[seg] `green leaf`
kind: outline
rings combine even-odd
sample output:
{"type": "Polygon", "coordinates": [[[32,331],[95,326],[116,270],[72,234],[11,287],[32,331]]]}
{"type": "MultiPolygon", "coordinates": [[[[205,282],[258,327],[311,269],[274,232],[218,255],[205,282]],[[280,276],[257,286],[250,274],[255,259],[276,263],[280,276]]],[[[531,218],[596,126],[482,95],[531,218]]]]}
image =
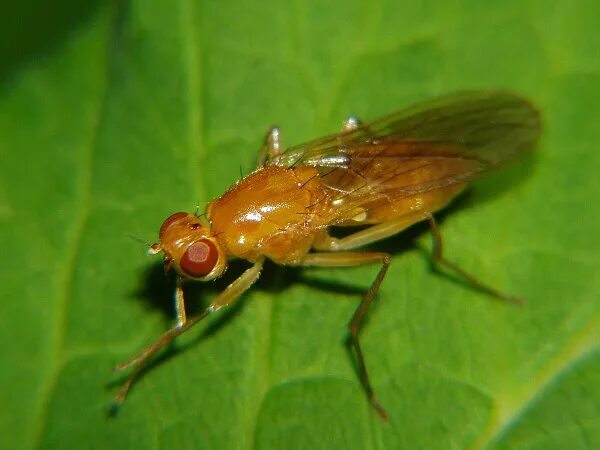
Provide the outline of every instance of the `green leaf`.
{"type": "MultiPolygon", "coordinates": [[[[0,448],[217,448],[221,449],[394,448],[598,448],[600,444],[600,335],[598,222],[600,115],[599,3],[591,0],[481,2],[477,1],[371,2],[352,0],[325,2],[178,1],[82,2],[63,0],[50,7],[40,2],[14,3],[0,18],[0,231],[3,238],[0,272],[2,364],[0,398],[0,448]],[[217,314],[179,340],[175,350],[144,374],[116,418],[107,415],[121,377],[109,370],[154,340],[172,324],[171,283],[163,278],[160,267],[129,234],[152,241],[167,214],[204,204],[252,169],[264,132],[273,122],[282,126],[284,142],[292,144],[338,130],[345,115],[354,114],[370,119],[427,98],[461,89],[502,87],[522,93],[538,105],[544,116],[544,133],[537,155],[481,182],[442,219],[446,256],[487,283],[528,299],[522,309],[499,304],[459,282],[430,272],[430,240],[423,226],[381,245],[394,253],[393,263],[361,336],[374,387],[392,419],[384,424],[369,407],[345,344],[347,322],[377,268],[291,270],[270,265],[261,280],[236,308],[217,314]]],[[[199,311],[227,282],[192,287],[187,293],[188,308],[199,311]]]]}

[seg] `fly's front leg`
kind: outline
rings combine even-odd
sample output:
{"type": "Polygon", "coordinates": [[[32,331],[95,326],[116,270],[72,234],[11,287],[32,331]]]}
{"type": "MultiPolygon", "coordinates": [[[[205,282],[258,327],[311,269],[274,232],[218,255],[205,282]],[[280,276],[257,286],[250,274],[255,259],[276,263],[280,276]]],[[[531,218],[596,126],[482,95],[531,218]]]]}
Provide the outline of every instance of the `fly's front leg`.
{"type": "Polygon", "coordinates": [[[257,165],[257,169],[264,167],[265,163],[269,160],[281,154],[282,150],[280,135],[280,129],[276,126],[272,126],[268,131],[265,137],[258,160],[257,165]]]}
{"type": "Polygon", "coordinates": [[[114,370],[119,371],[135,366],[133,371],[121,387],[115,398],[115,406],[121,405],[124,401],[131,386],[150,361],[154,355],[180,335],[202,320],[211,313],[223,307],[231,304],[243,294],[258,279],[265,259],[261,258],[234,281],[201,313],[186,320],[183,292],[181,280],[178,279],[175,296],[175,301],[177,316],[177,325],[167,331],[156,341],[140,353],[129,360],[116,366],[114,370]]]}
{"type": "Polygon", "coordinates": [[[174,296],[175,304],[175,309],[177,320],[177,327],[182,327],[187,321],[185,306],[185,302],[184,297],[182,285],[183,281],[181,277],[177,275],[176,283],[176,287],[174,296]]]}
{"type": "Polygon", "coordinates": [[[451,270],[475,288],[493,297],[504,301],[518,304],[522,304],[524,302],[521,298],[504,293],[481,282],[471,275],[466,272],[455,264],[446,259],[443,255],[443,244],[441,235],[438,227],[433,215],[428,214],[427,219],[431,229],[433,241],[433,258],[436,263],[451,270]]]}
{"type": "Polygon", "coordinates": [[[363,320],[377,292],[380,285],[384,278],[390,263],[390,254],[379,252],[340,252],[338,253],[309,253],[301,264],[303,266],[325,266],[332,267],[355,266],[373,263],[381,263],[381,268],[376,277],[351,319],[348,325],[351,339],[351,344],[356,356],[361,381],[371,404],[383,420],[388,420],[388,414],[378,401],[370,382],[368,373],[359,340],[359,334],[363,320]]]}

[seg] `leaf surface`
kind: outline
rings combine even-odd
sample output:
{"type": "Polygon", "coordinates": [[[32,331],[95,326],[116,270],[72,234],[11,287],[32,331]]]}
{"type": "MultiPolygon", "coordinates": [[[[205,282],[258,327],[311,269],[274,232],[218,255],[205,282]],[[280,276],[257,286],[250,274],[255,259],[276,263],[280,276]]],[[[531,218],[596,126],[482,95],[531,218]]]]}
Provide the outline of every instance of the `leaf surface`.
{"type": "MultiPolygon", "coordinates": [[[[58,1],[45,26],[42,14],[20,16],[28,5],[15,5],[1,20],[21,26],[0,34],[0,180],[0,233],[4,238],[0,268],[2,364],[0,439],[1,448],[218,448],[222,449],[391,448],[592,448],[600,446],[598,222],[600,115],[599,3],[588,0],[554,2],[552,8],[539,1],[478,2],[474,0],[399,3],[391,1],[278,2],[144,1],[89,3],[85,7],[58,1]],[[337,131],[347,114],[370,119],[437,95],[470,88],[504,88],[522,93],[538,105],[544,116],[544,135],[535,155],[477,184],[440,221],[447,256],[487,283],[528,299],[521,309],[498,304],[451,278],[435,275],[429,268],[430,239],[423,226],[380,245],[394,253],[393,263],[361,336],[374,387],[392,418],[383,424],[369,408],[345,344],[347,322],[377,268],[291,270],[270,265],[259,283],[237,307],[216,315],[181,339],[172,351],[141,378],[117,418],[106,417],[120,378],[109,369],[158,337],[172,323],[171,283],[162,276],[161,269],[128,234],[152,241],[167,214],[204,204],[252,169],[265,131],[272,123],[280,124],[288,146],[337,131]]],[[[226,286],[226,281],[189,288],[188,307],[197,311],[226,286]]]]}

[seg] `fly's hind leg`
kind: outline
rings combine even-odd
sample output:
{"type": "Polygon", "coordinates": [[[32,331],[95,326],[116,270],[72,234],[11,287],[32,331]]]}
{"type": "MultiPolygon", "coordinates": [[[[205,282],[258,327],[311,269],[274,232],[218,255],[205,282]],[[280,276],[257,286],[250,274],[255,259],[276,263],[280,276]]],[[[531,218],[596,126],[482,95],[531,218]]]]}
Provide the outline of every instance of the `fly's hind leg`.
{"type": "MultiPolygon", "coordinates": [[[[263,168],[267,161],[282,154],[283,148],[281,142],[281,135],[280,128],[276,126],[272,126],[266,133],[257,163],[257,169],[263,168]]],[[[349,132],[359,128],[362,124],[358,118],[354,116],[351,116],[344,120],[341,132],[349,132]]]]}
{"type": "Polygon", "coordinates": [[[352,115],[346,118],[343,122],[341,131],[342,135],[344,133],[351,132],[359,128],[363,128],[369,132],[373,132],[369,125],[364,123],[357,117],[352,115]]]}
{"type": "Polygon", "coordinates": [[[271,159],[281,154],[283,149],[281,145],[280,130],[278,126],[272,126],[267,132],[264,139],[259,156],[257,164],[257,169],[263,168],[266,162],[271,159]]]}
{"type": "Polygon", "coordinates": [[[347,132],[352,131],[358,128],[362,125],[362,122],[355,116],[348,116],[344,121],[342,125],[342,132],[347,132]]]}
{"type": "Polygon", "coordinates": [[[314,245],[314,249],[329,251],[341,251],[354,249],[387,238],[400,232],[417,222],[427,220],[431,229],[433,240],[433,259],[436,264],[448,268],[476,289],[502,301],[518,304],[522,304],[523,300],[519,297],[504,293],[481,282],[447,259],[443,255],[442,238],[433,215],[428,212],[421,211],[405,215],[390,221],[375,225],[341,239],[331,237],[325,232],[317,238],[314,245]]]}
{"type": "Polygon", "coordinates": [[[326,231],[318,236],[313,245],[316,250],[325,251],[342,251],[355,249],[384,239],[399,233],[414,224],[426,220],[427,215],[421,212],[413,212],[402,216],[395,219],[378,224],[352,234],[343,238],[337,238],[330,236],[326,231]]]}
{"type": "Polygon", "coordinates": [[[384,278],[390,264],[390,254],[379,252],[338,252],[334,253],[309,253],[301,264],[303,266],[322,266],[334,267],[355,266],[373,263],[380,263],[381,267],[375,279],[353,315],[348,325],[350,333],[351,344],[356,356],[360,378],[367,395],[372,406],[383,420],[388,420],[388,415],[377,399],[370,382],[368,373],[359,340],[359,334],[363,320],[384,278]]]}
{"type": "Polygon", "coordinates": [[[476,289],[502,301],[518,304],[522,304],[524,302],[521,298],[504,293],[481,282],[471,275],[466,272],[455,264],[448,260],[443,255],[443,244],[441,235],[438,227],[433,215],[427,213],[427,219],[432,232],[433,244],[433,259],[435,263],[451,270],[476,289]]]}

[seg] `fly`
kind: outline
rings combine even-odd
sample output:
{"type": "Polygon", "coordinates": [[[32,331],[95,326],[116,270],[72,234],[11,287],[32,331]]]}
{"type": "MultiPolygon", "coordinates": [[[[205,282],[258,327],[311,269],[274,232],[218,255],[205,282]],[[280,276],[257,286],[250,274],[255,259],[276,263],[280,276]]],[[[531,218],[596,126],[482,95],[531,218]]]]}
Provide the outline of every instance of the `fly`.
{"type": "Polygon", "coordinates": [[[436,263],[453,271],[477,289],[503,301],[516,302],[520,300],[481,282],[445,258],[442,252],[442,240],[433,213],[444,207],[465,188],[468,182],[518,156],[535,145],[541,130],[539,112],[525,99],[504,91],[472,91],[441,97],[365,124],[352,117],[345,121],[341,132],[283,150],[279,129],[274,127],[268,132],[255,170],[208,204],[204,216],[180,212],[167,217],[160,229],[158,242],[150,246],[150,254],[163,253],[165,267],[176,271],[175,308],[178,322],[156,341],[136,356],[117,366],[115,370],[134,368],[116,396],[116,405],[122,404],[133,382],[157,352],[208,315],[234,302],[258,280],[266,258],[283,265],[335,267],[380,264],[379,272],[349,322],[350,342],[355,354],[359,375],[371,405],[384,420],[389,416],[377,399],[371,384],[359,340],[361,324],[390,265],[390,254],[386,252],[360,251],[361,247],[397,234],[417,222],[428,221],[433,235],[433,258],[436,263]],[[182,283],[188,280],[206,281],[221,277],[230,258],[241,258],[253,263],[201,313],[191,318],[186,317],[182,283]],[[361,226],[360,230],[342,238],[331,237],[329,228],[361,226]]]}

